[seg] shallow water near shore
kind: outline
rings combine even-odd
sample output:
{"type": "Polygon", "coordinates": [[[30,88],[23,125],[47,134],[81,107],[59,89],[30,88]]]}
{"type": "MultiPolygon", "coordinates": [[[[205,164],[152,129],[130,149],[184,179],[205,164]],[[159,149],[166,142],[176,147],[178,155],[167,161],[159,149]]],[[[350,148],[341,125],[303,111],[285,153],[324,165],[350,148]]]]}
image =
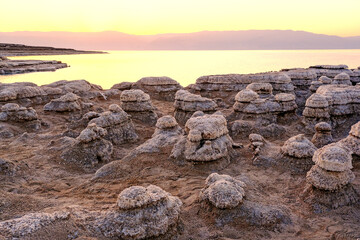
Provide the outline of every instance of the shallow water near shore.
{"type": "Polygon", "coordinates": [[[10,59],[58,60],[68,64],[69,68],[57,70],[56,72],[42,72],[14,75],[0,76],[0,82],[6,83],[17,82],[33,82],[39,85],[46,84],[60,80],[70,80],[85,79],[92,83],[100,85],[106,90],[117,83],[124,82],[134,82],[143,77],[150,76],[168,76],[178,81],[182,86],[186,86],[195,82],[197,78],[204,75],[238,73],[253,73],[269,71],[277,71],[283,68],[303,67],[307,67],[318,64],[346,64],[351,68],[357,68],[360,64],[360,50],[356,50],[247,50],[225,51],[111,51],[107,54],[62,55],[50,56],[10,57],[10,59]]]}

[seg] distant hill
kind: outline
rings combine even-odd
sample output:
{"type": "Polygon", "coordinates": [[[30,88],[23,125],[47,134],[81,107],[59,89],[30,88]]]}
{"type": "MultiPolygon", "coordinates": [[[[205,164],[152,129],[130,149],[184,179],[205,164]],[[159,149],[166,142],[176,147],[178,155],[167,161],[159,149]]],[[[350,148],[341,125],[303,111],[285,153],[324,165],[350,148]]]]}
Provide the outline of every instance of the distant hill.
{"type": "Polygon", "coordinates": [[[250,30],[246,31],[207,31],[191,33],[148,35],[133,35],[112,31],[91,33],[85,32],[0,32],[0,42],[7,43],[14,43],[41,46],[47,46],[67,48],[73,48],[85,50],[270,50],[303,49],[360,49],[360,36],[356,37],[342,37],[311,33],[302,31],[280,30],[250,30]]]}

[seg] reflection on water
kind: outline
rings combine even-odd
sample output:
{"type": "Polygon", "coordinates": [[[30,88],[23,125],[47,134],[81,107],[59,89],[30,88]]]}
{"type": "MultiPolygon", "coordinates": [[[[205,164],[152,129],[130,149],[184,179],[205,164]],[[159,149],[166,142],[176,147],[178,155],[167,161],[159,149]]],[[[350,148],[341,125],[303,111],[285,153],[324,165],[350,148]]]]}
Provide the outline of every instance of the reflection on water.
{"type": "Polygon", "coordinates": [[[360,50],[283,50],[279,51],[273,50],[245,50],[239,50],[237,51],[112,51],[108,54],[45,56],[13,57],[10,59],[24,59],[57,60],[67,63],[72,67],[52,72],[45,72],[6,76],[0,76],[0,82],[15,82],[26,81],[33,82],[39,85],[45,84],[60,80],[68,80],[85,79],[92,83],[100,85],[106,89],[117,83],[125,81],[134,82],[145,76],[168,76],[178,81],[181,85],[186,86],[192,83],[199,77],[203,75],[237,73],[252,73],[268,71],[276,71],[283,68],[300,67],[306,67],[316,64],[347,64],[351,69],[360,66],[360,50]]]}

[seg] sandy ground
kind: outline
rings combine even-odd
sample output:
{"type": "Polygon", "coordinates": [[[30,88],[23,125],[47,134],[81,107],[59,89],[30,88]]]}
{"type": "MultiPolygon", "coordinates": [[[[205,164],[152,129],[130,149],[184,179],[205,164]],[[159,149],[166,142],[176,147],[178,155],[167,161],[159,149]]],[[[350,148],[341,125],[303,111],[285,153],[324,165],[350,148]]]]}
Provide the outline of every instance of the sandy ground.
{"type": "MultiPolygon", "coordinates": [[[[44,113],[41,106],[35,107],[42,121],[47,123],[48,127],[44,126],[41,131],[17,141],[18,136],[0,141],[0,158],[12,161],[17,164],[17,172],[12,176],[0,175],[0,221],[21,217],[28,213],[58,210],[77,205],[89,210],[98,210],[107,209],[116,202],[118,194],[128,186],[154,184],[180,198],[184,205],[182,209],[179,239],[360,239],[360,204],[344,207],[334,210],[319,211],[303,201],[301,197],[305,187],[305,174],[294,174],[280,167],[266,166],[255,166],[252,162],[252,153],[248,147],[249,143],[248,138],[235,138],[234,140],[243,144],[244,148],[236,150],[239,156],[218,173],[237,176],[247,184],[245,201],[285,208],[290,219],[286,224],[279,224],[272,226],[257,226],[240,217],[232,217],[228,222],[221,216],[231,216],[232,212],[222,212],[199,201],[198,194],[204,186],[205,179],[212,171],[200,166],[181,165],[169,159],[171,147],[165,148],[161,153],[141,155],[130,162],[124,162],[124,171],[119,179],[101,179],[93,180],[94,173],[101,165],[89,173],[76,166],[62,161],[59,152],[48,150],[52,147],[56,147],[57,141],[65,130],[70,114],[44,113]]],[[[154,128],[134,121],[140,139],[137,143],[115,146],[113,160],[119,160],[132,149],[151,137],[154,128]]],[[[159,113],[164,115],[173,113],[172,103],[153,100],[153,104],[157,107],[159,113]]],[[[53,226],[60,234],[49,236],[45,233],[32,239],[64,239],[63,226],[53,226]]],[[[353,161],[356,178],[352,185],[360,192],[360,161],[353,161]]],[[[105,109],[112,103],[119,103],[116,99],[108,100],[95,103],[105,109]]],[[[281,139],[267,139],[275,145],[281,146],[288,136],[281,139]]],[[[289,135],[296,134],[296,121],[289,129],[289,135]]],[[[78,239],[85,239],[86,235],[79,234],[78,239]]]]}

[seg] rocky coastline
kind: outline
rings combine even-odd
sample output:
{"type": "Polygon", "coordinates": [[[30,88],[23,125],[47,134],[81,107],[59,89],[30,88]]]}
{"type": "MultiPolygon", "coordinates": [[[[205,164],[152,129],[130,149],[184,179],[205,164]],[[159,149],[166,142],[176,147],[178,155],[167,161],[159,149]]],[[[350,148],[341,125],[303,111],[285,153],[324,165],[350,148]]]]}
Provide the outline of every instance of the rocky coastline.
{"type": "Polygon", "coordinates": [[[19,74],[33,72],[51,71],[55,71],[59,69],[69,67],[66,63],[62,63],[61,61],[51,60],[53,61],[33,60],[11,60],[7,57],[22,56],[27,56],[50,55],[60,55],[83,54],[102,54],[106,52],[98,51],[85,51],[63,48],[44,47],[38,46],[30,46],[18,44],[14,44],[0,43],[0,75],[4,75],[19,74]]]}
{"type": "Polygon", "coordinates": [[[120,82],[108,90],[83,80],[61,81],[41,86],[31,83],[0,84],[0,239],[217,239],[221,240],[238,239],[359,239],[360,232],[360,70],[341,65],[322,65],[301,69],[287,69],[277,72],[204,76],[197,79],[196,83],[185,87],[169,77],[145,77],[134,83],[120,82]]]}

